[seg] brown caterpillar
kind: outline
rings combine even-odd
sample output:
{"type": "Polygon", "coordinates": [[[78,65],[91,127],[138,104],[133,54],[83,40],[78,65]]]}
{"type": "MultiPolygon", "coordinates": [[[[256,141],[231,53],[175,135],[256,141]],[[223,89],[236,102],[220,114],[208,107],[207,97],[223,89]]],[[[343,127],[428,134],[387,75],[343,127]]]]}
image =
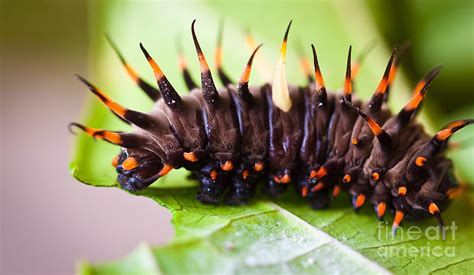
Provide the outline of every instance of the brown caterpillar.
{"type": "Polygon", "coordinates": [[[89,128],[77,123],[70,123],[92,137],[121,146],[121,153],[112,161],[118,173],[118,181],[125,190],[134,191],[143,189],[173,169],[183,167],[190,170],[199,183],[197,199],[204,203],[218,203],[223,197],[227,203],[237,205],[246,203],[255,192],[258,182],[263,182],[262,191],[271,196],[278,196],[290,185],[295,186],[299,194],[310,202],[314,209],[324,208],[342,189],[351,193],[353,206],[357,211],[368,199],[373,204],[378,218],[382,219],[388,207],[395,212],[393,227],[394,233],[405,215],[432,214],[443,225],[440,212],[459,189],[450,172],[452,164],[443,154],[451,135],[474,121],[470,119],[456,121],[448,125],[432,137],[428,136],[414,118],[419,109],[429,85],[440,70],[439,66],[430,71],[415,87],[412,99],[396,114],[392,114],[386,105],[391,85],[396,74],[398,62],[397,48],[394,48],[381,81],[369,102],[364,102],[352,97],[352,83],[360,64],[351,65],[351,46],[349,50],[344,86],[341,94],[327,92],[313,44],[314,76],[306,62],[305,73],[309,83],[305,88],[287,84],[285,71],[286,45],[291,23],[287,27],[282,44],[280,58],[272,84],[248,86],[253,59],[260,46],[256,47],[249,59],[236,86],[222,69],[220,39],[216,51],[216,63],[218,75],[224,86],[218,90],[196,36],[193,20],[191,31],[201,70],[201,89],[195,84],[187,68],[186,61],[181,55],[180,65],[189,94],[180,96],[142,44],[140,46],[157,79],[158,89],[145,82],[128,64],[113,43],[109,40],[129,75],[156,104],[151,112],[144,113],[128,109],[115,102],[95,86],[79,77],[98,98],[117,116],[133,126],[133,131],[128,133],[89,128]]]}

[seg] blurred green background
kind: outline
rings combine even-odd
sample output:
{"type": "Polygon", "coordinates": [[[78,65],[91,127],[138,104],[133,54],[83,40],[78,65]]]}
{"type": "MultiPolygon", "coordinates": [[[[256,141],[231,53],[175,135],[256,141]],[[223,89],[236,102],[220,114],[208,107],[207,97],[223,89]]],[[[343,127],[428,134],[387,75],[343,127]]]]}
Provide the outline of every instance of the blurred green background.
{"type": "Polygon", "coordinates": [[[461,0],[448,2],[440,0],[427,1],[423,0],[402,0],[400,1],[370,1],[368,5],[370,9],[372,18],[388,44],[398,44],[405,40],[409,40],[412,46],[404,58],[402,66],[407,76],[413,81],[425,72],[427,68],[439,63],[444,65],[443,71],[433,84],[426,102],[431,114],[442,120],[442,116],[449,113],[455,113],[465,109],[473,110],[474,97],[473,93],[474,83],[472,79],[474,75],[474,2],[461,0]]]}

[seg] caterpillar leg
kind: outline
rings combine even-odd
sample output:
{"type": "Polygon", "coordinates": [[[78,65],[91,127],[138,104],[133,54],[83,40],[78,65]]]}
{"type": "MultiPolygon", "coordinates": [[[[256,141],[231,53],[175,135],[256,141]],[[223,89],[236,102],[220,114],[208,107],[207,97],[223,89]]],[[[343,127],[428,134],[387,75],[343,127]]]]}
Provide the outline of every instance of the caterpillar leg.
{"type": "Polygon", "coordinates": [[[324,188],[320,190],[315,192],[312,192],[310,196],[310,203],[312,208],[316,210],[323,209],[328,207],[330,202],[330,196],[327,188],[324,188]]]}
{"type": "Polygon", "coordinates": [[[378,219],[378,220],[382,221],[387,209],[391,207],[391,199],[390,190],[386,185],[382,183],[375,186],[374,190],[370,196],[370,200],[374,206],[374,210],[378,219]]]}
{"type": "Polygon", "coordinates": [[[357,182],[352,185],[349,190],[350,196],[351,194],[352,199],[351,199],[354,210],[357,211],[364,205],[367,200],[367,198],[372,198],[368,195],[372,192],[371,191],[369,186],[366,181],[365,184],[364,184],[357,182]]]}
{"type": "Polygon", "coordinates": [[[242,205],[248,203],[248,202],[252,196],[254,190],[252,190],[250,181],[254,180],[250,176],[249,170],[241,166],[241,168],[237,169],[232,176],[231,180],[231,184],[228,192],[225,198],[225,202],[230,205],[242,205]]]}
{"type": "Polygon", "coordinates": [[[213,164],[208,164],[201,169],[199,173],[199,184],[198,193],[196,198],[201,202],[207,204],[216,204],[220,202],[222,196],[226,189],[226,184],[225,186],[226,179],[225,174],[221,173],[213,164]]]}
{"type": "MultiPolygon", "coordinates": [[[[312,208],[316,210],[325,208],[329,205],[330,201],[329,188],[325,181],[317,179],[317,172],[321,169],[317,168],[306,168],[301,174],[306,176],[299,178],[297,184],[297,188],[300,194],[304,198],[308,198],[312,208]]],[[[326,180],[327,178],[323,179],[326,180]]]]}
{"type": "Polygon", "coordinates": [[[286,174],[282,176],[281,174],[279,175],[275,173],[269,173],[267,179],[265,180],[261,190],[263,194],[272,198],[276,198],[280,196],[287,188],[289,182],[290,176],[286,174]]]}
{"type": "MultiPolygon", "coordinates": [[[[307,198],[309,194],[310,190],[310,184],[307,178],[303,176],[297,180],[297,183],[296,188],[299,195],[304,198],[307,198]]],[[[307,174],[303,172],[302,175],[306,175],[307,174]]]]}

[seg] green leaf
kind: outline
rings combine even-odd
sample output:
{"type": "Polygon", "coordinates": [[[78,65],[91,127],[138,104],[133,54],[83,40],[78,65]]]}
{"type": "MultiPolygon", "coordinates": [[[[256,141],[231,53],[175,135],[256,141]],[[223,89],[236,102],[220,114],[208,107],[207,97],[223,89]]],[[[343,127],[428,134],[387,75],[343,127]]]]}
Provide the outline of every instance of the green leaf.
{"type": "MultiPolygon", "coordinates": [[[[370,206],[366,206],[358,214],[352,210],[347,196],[343,195],[332,203],[331,208],[323,211],[314,211],[290,190],[279,200],[269,201],[259,197],[246,206],[240,207],[202,205],[195,200],[196,182],[186,179],[186,171],[176,171],[135,195],[152,199],[172,212],[176,236],[167,246],[151,247],[143,244],[125,258],[113,262],[91,265],[86,260],[79,264],[78,271],[83,274],[117,274],[203,273],[207,274],[238,273],[280,273],[313,274],[318,271],[337,273],[386,273],[387,271],[424,273],[429,271],[462,272],[474,268],[474,255],[470,242],[474,236],[474,225],[468,217],[474,214],[474,201],[471,193],[455,201],[444,215],[447,225],[456,220],[457,231],[454,240],[438,241],[422,237],[418,240],[409,240],[403,233],[394,238],[385,231],[390,226],[378,223],[370,206]],[[390,249],[419,249],[429,247],[454,247],[455,255],[451,257],[404,255],[390,249]]],[[[104,3],[98,1],[90,3],[91,65],[89,78],[113,98],[131,108],[146,111],[153,106],[125,75],[118,60],[103,39],[102,33],[107,32],[112,36],[128,60],[150,83],[154,83],[153,76],[138,48],[138,42],[144,42],[177,90],[185,91],[176,62],[175,40],[181,35],[193,75],[197,79],[199,72],[189,32],[191,20],[197,18],[197,34],[210,64],[219,19],[224,14],[226,21],[224,51],[225,68],[235,80],[242,70],[249,53],[244,43],[244,31],[249,26],[257,41],[266,44],[260,53],[275,64],[282,35],[288,21],[294,19],[289,42],[288,79],[298,83],[303,83],[293,45],[316,43],[324,76],[329,87],[339,88],[343,82],[347,47],[351,42],[356,52],[372,39],[382,41],[363,4],[350,2],[325,3],[260,1],[252,5],[248,3],[200,2],[186,3],[158,2],[153,4],[132,2],[104,3]],[[351,17],[351,13],[358,14],[360,18],[351,17]]],[[[110,163],[119,148],[103,142],[95,142],[87,136],[79,134],[71,167],[72,176],[87,184],[106,187],[117,187],[116,174],[110,163]]],[[[366,60],[357,83],[357,93],[366,98],[372,93],[383,72],[390,48],[380,44],[366,60]]],[[[89,126],[114,130],[128,130],[127,126],[119,121],[91,96],[84,121],[89,126]]],[[[398,108],[408,99],[410,92],[406,79],[402,75],[395,84],[396,96],[392,96],[391,106],[398,108]]],[[[417,223],[405,222],[404,229],[416,225],[423,231],[436,223],[430,219],[417,223]]],[[[263,78],[253,73],[251,83],[262,83],[263,78]]]]}

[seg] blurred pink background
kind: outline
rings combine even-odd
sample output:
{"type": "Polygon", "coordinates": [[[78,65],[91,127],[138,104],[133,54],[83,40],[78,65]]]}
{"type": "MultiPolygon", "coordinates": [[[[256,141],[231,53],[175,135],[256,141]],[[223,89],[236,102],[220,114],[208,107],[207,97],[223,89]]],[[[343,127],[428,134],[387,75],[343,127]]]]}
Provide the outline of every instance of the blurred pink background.
{"type": "Polygon", "coordinates": [[[73,274],[76,260],[85,258],[93,261],[104,261],[124,256],[136,247],[140,241],[146,240],[152,244],[164,244],[174,235],[169,221],[172,216],[163,208],[159,207],[151,200],[131,196],[117,189],[89,187],[74,180],[68,172],[68,164],[74,137],[67,131],[67,123],[79,118],[81,108],[87,92],[72,75],[78,72],[87,75],[87,1],[1,1],[0,6],[1,35],[0,62],[1,120],[0,151],[0,209],[1,213],[0,232],[0,273],[5,274],[73,274]]]}

